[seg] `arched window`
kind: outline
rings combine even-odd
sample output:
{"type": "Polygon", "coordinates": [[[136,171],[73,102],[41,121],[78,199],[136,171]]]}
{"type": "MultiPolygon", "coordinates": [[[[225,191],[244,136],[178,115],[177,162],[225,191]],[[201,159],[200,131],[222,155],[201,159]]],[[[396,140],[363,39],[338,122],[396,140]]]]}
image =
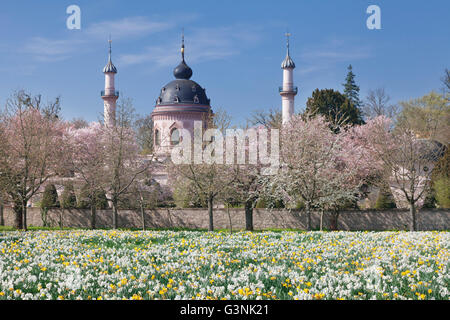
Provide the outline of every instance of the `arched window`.
{"type": "Polygon", "coordinates": [[[171,145],[175,145],[179,144],[180,140],[180,136],[179,131],[177,128],[175,128],[171,130],[171,136],[170,134],[171,140],[171,145]]]}
{"type": "Polygon", "coordinates": [[[160,146],[161,141],[160,132],[158,129],[156,129],[154,134],[155,144],[156,146],[160,146]]]}

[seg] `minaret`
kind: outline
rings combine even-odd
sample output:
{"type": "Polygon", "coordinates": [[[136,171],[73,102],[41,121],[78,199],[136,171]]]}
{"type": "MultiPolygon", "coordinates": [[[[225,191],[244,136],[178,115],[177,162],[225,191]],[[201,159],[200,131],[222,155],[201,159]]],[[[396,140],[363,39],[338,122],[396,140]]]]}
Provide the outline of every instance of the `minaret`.
{"type": "Polygon", "coordinates": [[[298,91],[297,87],[293,87],[293,71],[295,67],[295,64],[291,58],[289,52],[289,40],[290,34],[286,32],[287,42],[287,53],[286,57],[280,66],[283,70],[283,86],[278,89],[282,98],[282,121],[283,125],[289,122],[291,117],[294,113],[294,98],[298,91]]]}
{"type": "Polygon", "coordinates": [[[115,126],[115,120],[116,102],[119,96],[119,92],[115,90],[114,78],[117,71],[111,60],[111,45],[112,41],[109,38],[109,56],[107,65],[104,67],[103,72],[105,75],[105,89],[101,93],[102,98],[104,102],[104,122],[105,126],[115,126]]]}

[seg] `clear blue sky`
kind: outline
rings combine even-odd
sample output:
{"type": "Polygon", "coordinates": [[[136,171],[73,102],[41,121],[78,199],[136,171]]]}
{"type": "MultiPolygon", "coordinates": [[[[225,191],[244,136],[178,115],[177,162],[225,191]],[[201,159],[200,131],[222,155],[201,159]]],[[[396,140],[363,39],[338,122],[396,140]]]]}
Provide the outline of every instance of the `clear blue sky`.
{"type": "Polygon", "coordinates": [[[2,106],[14,90],[23,88],[35,94],[40,92],[47,100],[61,94],[63,118],[81,117],[91,121],[97,119],[103,110],[100,92],[105,84],[102,70],[107,60],[107,39],[111,32],[113,40],[113,61],[118,70],[116,88],[125,96],[132,98],[139,114],[150,114],[161,87],[173,79],[172,71],[180,59],[179,52],[181,28],[185,27],[186,45],[186,59],[194,73],[192,78],[205,88],[213,106],[227,109],[236,123],[240,123],[255,109],[279,108],[281,104],[277,89],[282,79],[280,64],[285,55],[285,33],[287,28],[291,33],[291,55],[296,64],[294,79],[300,91],[295,103],[297,111],[304,108],[307,99],[315,88],[333,88],[341,91],[348,65],[352,63],[363,99],[369,89],[384,87],[394,102],[421,96],[442,86],[440,80],[446,67],[450,69],[450,0],[419,1],[307,0],[263,1],[201,1],[193,0],[138,1],[134,0],[58,1],[2,0],[0,7],[0,102],[2,106]],[[67,30],[66,25],[66,7],[75,3],[81,7],[81,30],[67,30]],[[381,7],[381,30],[368,30],[366,26],[366,9],[371,3],[381,7]]]}

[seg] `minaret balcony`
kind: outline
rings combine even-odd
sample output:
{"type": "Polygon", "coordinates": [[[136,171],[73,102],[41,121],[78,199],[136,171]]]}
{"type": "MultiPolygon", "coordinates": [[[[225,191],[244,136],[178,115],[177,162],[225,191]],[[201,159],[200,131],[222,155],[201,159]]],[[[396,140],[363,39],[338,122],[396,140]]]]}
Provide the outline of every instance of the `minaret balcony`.
{"type": "Polygon", "coordinates": [[[290,94],[288,93],[296,95],[298,92],[298,87],[294,87],[290,88],[279,87],[279,93],[282,94],[290,94]]]}
{"type": "Polygon", "coordinates": [[[102,90],[101,92],[101,96],[104,97],[110,96],[119,97],[119,91],[112,91],[106,90],[108,91],[102,90]]]}

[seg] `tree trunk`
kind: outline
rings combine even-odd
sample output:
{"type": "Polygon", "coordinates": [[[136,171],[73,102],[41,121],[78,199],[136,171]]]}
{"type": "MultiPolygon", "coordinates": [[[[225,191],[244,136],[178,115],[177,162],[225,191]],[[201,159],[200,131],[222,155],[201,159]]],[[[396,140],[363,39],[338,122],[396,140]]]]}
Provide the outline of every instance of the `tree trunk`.
{"type": "Polygon", "coordinates": [[[141,212],[142,225],[142,229],[144,232],[146,228],[145,219],[145,209],[143,204],[141,202],[140,206],[141,212]]]}
{"type": "Polygon", "coordinates": [[[96,229],[96,209],[95,204],[91,204],[91,229],[96,229]]]}
{"type": "Polygon", "coordinates": [[[13,209],[15,213],[15,228],[19,230],[23,228],[23,219],[22,215],[23,215],[22,209],[23,209],[21,204],[15,202],[14,204],[14,208],[13,209]]]}
{"type": "Polygon", "coordinates": [[[118,228],[118,217],[117,204],[117,200],[113,200],[112,204],[113,214],[113,228],[116,229],[118,228]]]}
{"type": "Polygon", "coordinates": [[[58,211],[60,212],[59,219],[59,224],[61,231],[63,228],[63,222],[64,208],[62,208],[58,211]]]}
{"type": "Polygon", "coordinates": [[[338,229],[338,225],[339,211],[333,211],[331,214],[331,221],[330,228],[331,230],[336,231],[338,229]]]}
{"type": "Polygon", "coordinates": [[[309,232],[312,228],[311,227],[311,217],[310,206],[308,202],[306,202],[305,205],[306,221],[307,219],[306,223],[307,225],[307,229],[309,232]]]}
{"type": "Polygon", "coordinates": [[[227,214],[229,219],[230,233],[231,235],[233,231],[232,228],[232,221],[231,216],[229,210],[229,205],[228,203],[226,204],[227,208],[227,214]]]}
{"type": "Polygon", "coordinates": [[[245,204],[245,216],[246,230],[248,231],[252,231],[254,230],[253,223],[253,202],[249,201],[246,201],[245,204]]]}
{"type": "Polygon", "coordinates": [[[1,200],[0,198],[0,226],[4,226],[5,225],[4,218],[4,206],[2,201],[1,200]]]}
{"type": "Polygon", "coordinates": [[[412,220],[412,230],[410,231],[417,231],[417,220],[416,211],[416,207],[414,202],[411,202],[410,205],[410,212],[412,220]]]}
{"type": "Polygon", "coordinates": [[[319,228],[321,232],[323,228],[323,215],[324,213],[322,209],[320,212],[320,226],[319,228]]]}
{"type": "Polygon", "coordinates": [[[212,231],[214,230],[213,219],[213,197],[209,196],[208,201],[208,206],[209,222],[209,226],[208,230],[210,231],[212,231]]]}
{"type": "Polygon", "coordinates": [[[41,208],[41,218],[43,227],[47,227],[47,216],[48,208],[41,208]]]}
{"type": "Polygon", "coordinates": [[[23,221],[22,226],[23,230],[27,231],[27,201],[23,201],[22,204],[22,217],[23,221]]]}

